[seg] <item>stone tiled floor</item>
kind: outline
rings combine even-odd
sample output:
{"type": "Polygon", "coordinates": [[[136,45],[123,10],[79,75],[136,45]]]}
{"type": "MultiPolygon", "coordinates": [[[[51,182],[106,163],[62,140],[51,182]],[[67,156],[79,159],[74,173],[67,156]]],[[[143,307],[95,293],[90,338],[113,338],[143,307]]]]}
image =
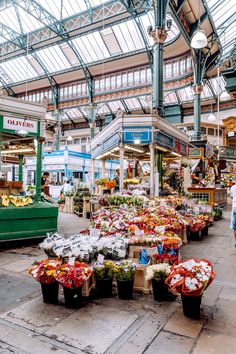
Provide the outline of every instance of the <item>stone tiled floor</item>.
{"type": "MultiPolygon", "coordinates": [[[[40,285],[33,281],[26,271],[34,259],[40,259],[45,256],[36,245],[7,248],[0,253],[0,353],[38,353],[42,354],[55,353],[142,354],[191,354],[231,354],[236,352],[236,251],[232,234],[229,228],[230,211],[225,211],[223,220],[216,223],[210,230],[210,234],[199,242],[192,242],[182,248],[182,257],[207,258],[213,262],[217,273],[216,279],[204,295],[200,322],[183,317],[179,299],[173,302],[159,303],[154,301],[151,295],[135,294],[133,301],[122,301],[115,296],[109,299],[86,301],[78,311],[65,308],[63,304],[55,306],[43,304],[41,298],[40,285]]],[[[88,221],[80,219],[76,216],[64,214],[59,217],[60,229],[65,235],[74,234],[88,225],[88,221]]]]}

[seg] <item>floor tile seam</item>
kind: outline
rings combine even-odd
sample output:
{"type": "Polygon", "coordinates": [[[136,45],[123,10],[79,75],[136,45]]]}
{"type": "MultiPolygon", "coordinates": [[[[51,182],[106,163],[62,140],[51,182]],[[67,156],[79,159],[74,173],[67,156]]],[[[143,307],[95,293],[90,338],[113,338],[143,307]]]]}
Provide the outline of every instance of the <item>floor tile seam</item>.
{"type": "MultiPolygon", "coordinates": [[[[13,346],[6,342],[3,341],[5,340],[0,340],[0,345],[3,344],[8,347],[6,348],[2,348],[2,349],[6,349],[11,351],[14,354],[16,353],[16,349],[18,351],[20,350],[20,354],[30,354],[29,352],[23,351],[22,350],[14,346],[13,346]]],[[[1,345],[0,348],[1,349],[1,345]]]]}
{"type": "Polygon", "coordinates": [[[103,354],[108,354],[115,353],[112,351],[112,347],[116,347],[118,341],[119,343],[120,339],[122,341],[121,343],[116,349],[116,351],[120,349],[124,343],[132,337],[140,328],[147,320],[151,317],[152,313],[146,315],[144,311],[143,312],[133,323],[130,324],[130,325],[119,337],[115,339],[115,340],[106,350],[103,354]],[[125,333],[129,331],[131,331],[127,338],[123,338],[123,341],[122,338],[122,337],[126,337],[128,335],[125,333]],[[136,326],[137,322],[141,319],[140,323],[138,323],[138,326],[136,326]],[[135,326],[137,327],[132,330],[132,327],[136,327],[135,326]]]}
{"type": "Polygon", "coordinates": [[[29,274],[26,274],[28,268],[20,272],[15,272],[11,270],[8,270],[0,266],[0,271],[6,272],[1,274],[6,274],[4,273],[11,275],[11,274],[18,275],[24,275],[22,276],[27,277],[27,279],[31,279],[30,278],[32,279],[29,274]]]}
{"type": "Polygon", "coordinates": [[[78,353],[79,354],[85,353],[87,352],[79,348],[77,348],[72,345],[67,344],[62,341],[53,338],[53,336],[50,336],[44,333],[43,334],[33,330],[11,322],[4,319],[0,318],[0,324],[4,325],[12,329],[28,335],[30,334],[32,338],[36,338],[42,341],[43,342],[57,346],[60,349],[66,350],[74,354],[78,353]]]}
{"type": "Polygon", "coordinates": [[[173,311],[168,317],[166,320],[166,322],[162,324],[159,328],[157,333],[156,336],[154,336],[150,343],[147,345],[142,353],[142,354],[146,354],[145,353],[147,350],[158,336],[160,333],[160,332],[164,331],[164,327],[165,327],[167,323],[173,315],[176,310],[173,310],[173,311]]]}
{"type": "Polygon", "coordinates": [[[14,309],[15,309],[21,305],[24,304],[29,301],[36,299],[38,297],[40,297],[40,291],[36,291],[30,294],[26,295],[26,297],[21,299],[21,300],[14,303],[15,304],[10,304],[5,307],[7,308],[1,309],[0,310],[0,319],[2,315],[14,309]],[[17,306],[15,305],[18,304],[17,306]]]}

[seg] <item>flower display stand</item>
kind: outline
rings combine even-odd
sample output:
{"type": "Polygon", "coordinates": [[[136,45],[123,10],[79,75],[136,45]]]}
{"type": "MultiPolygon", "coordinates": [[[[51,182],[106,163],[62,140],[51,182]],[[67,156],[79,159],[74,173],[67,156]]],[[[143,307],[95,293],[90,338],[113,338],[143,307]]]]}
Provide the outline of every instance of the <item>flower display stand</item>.
{"type": "Polygon", "coordinates": [[[92,275],[83,286],[82,289],[82,296],[85,297],[89,297],[91,292],[94,288],[95,287],[94,278],[92,275]]]}
{"type": "MultiPolygon", "coordinates": [[[[149,294],[151,291],[151,281],[147,280],[146,279],[146,271],[147,265],[140,264],[136,264],[137,267],[136,270],[134,282],[134,290],[140,292],[147,294],[149,294]]],[[[138,261],[134,259],[133,261],[136,263],[138,261]]]]}
{"type": "Polygon", "coordinates": [[[87,218],[88,213],[90,213],[90,200],[88,199],[83,199],[83,218],[87,218]]]}
{"type": "MultiPolygon", "coordinates": [[[[134,246],[130,245],[129,248],[129,258],[138,259],[139,259],[140,250],[141,252],[144,249],[148,251],[150,249],[154,250],[153,249],[153,247],[141,246],[134,246]]],[[[157,249],[156,252],[157,253],[158,253],[157,249]]]]}
{"type": "Polygon", "coordinates": [[[61,212],[73,214],[74,212],[74,203],[73,196],[71,197],[65,197],[65,203],[60,205],[59,207],[59,211],[61,212]]]}

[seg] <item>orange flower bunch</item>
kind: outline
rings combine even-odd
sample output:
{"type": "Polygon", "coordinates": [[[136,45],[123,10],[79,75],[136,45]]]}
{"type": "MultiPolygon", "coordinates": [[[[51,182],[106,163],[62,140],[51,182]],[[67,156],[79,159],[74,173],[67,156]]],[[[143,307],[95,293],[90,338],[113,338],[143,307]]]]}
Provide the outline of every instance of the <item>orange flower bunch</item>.
{"type": "Polygon", "coordinates": [[[109,181],[109,180],[105,182],[105,188],[110,189],[117,187],[116,186],[116,181],[115,180],[109,181]]]}

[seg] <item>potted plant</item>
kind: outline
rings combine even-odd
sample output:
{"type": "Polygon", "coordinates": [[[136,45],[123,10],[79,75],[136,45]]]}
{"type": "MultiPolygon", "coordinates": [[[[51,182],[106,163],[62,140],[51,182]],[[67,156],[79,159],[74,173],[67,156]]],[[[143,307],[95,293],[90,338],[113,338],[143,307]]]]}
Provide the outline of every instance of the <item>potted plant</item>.
{"type": "Polygon", "coordinates": [[[112,285],[115,269],[114,262],[112,261],[107,260],[102,263],[98,262],[95,262],[93,266],[93,270],[96,282],[96,288],[97,294],[101,297],[111,297],[112,295],[112,285]]]}
{"type": "Polygon", "coordinates": [[[63,286],[65,302],[66,307],[71,308],[75,308],[79,306],[81,301],[82,293],[82,287],[86,282],[92,274],[92,268],[86,264],[81,262],[77,262],[75,261],[73,266],[68,263],[61,265],[60,269],[56,272],[56,280],[63,286]]]}
{"type": "Polygon", "coordinates": [[[152,286],[153,290],[154,300],[160,301],[164,301],[168,299],[168,285],[165,284],[165,280],[169,274],[170,272],[170,265],[166,263],[158,263],[160,264],[156,264],[148,266],[146,272],[146,279],[148,280],[152,280],[152,286]]]}
{"type": "Polygon", "coordinates": [[[133,293],[134,280],[135,276],[136,266],[131,260],[124,260],[116,264],[116,277],[117,281],[118,295],[120,299],[129,300],[127,299],[132,299],[133,293]]]}
{"type": "Polygon", "coordinates": [[[33,277],[35,279],[39,282],[41,283],[42,295],[43,295],[43,299],[44,303],[57,304],[58,300],[58,291],[59,285],[56,281],[55,279],[57,270],[58,270],[61,264],[62,263],[58,260],[51,260],[47,259],[49,260],[44,260],[36,262],[33,265],[29,270],[29,272],[33,277]]]}
{"type": "Polygon", "coordinates": [[[184,315],[189,318],[198,319],[200,318],[200,308],[202,296],[203,293],[213,280],[215,276],[212,265],[209,261],[202,259],[199,262],[195,259],[190,259],[186,261],[181,262],[177,265],[172,266],[170,272],[169,276],[165,279],[166,284],[170,287],[170,289],[180,294],[181,294],[183,310],[184,315]]]}

